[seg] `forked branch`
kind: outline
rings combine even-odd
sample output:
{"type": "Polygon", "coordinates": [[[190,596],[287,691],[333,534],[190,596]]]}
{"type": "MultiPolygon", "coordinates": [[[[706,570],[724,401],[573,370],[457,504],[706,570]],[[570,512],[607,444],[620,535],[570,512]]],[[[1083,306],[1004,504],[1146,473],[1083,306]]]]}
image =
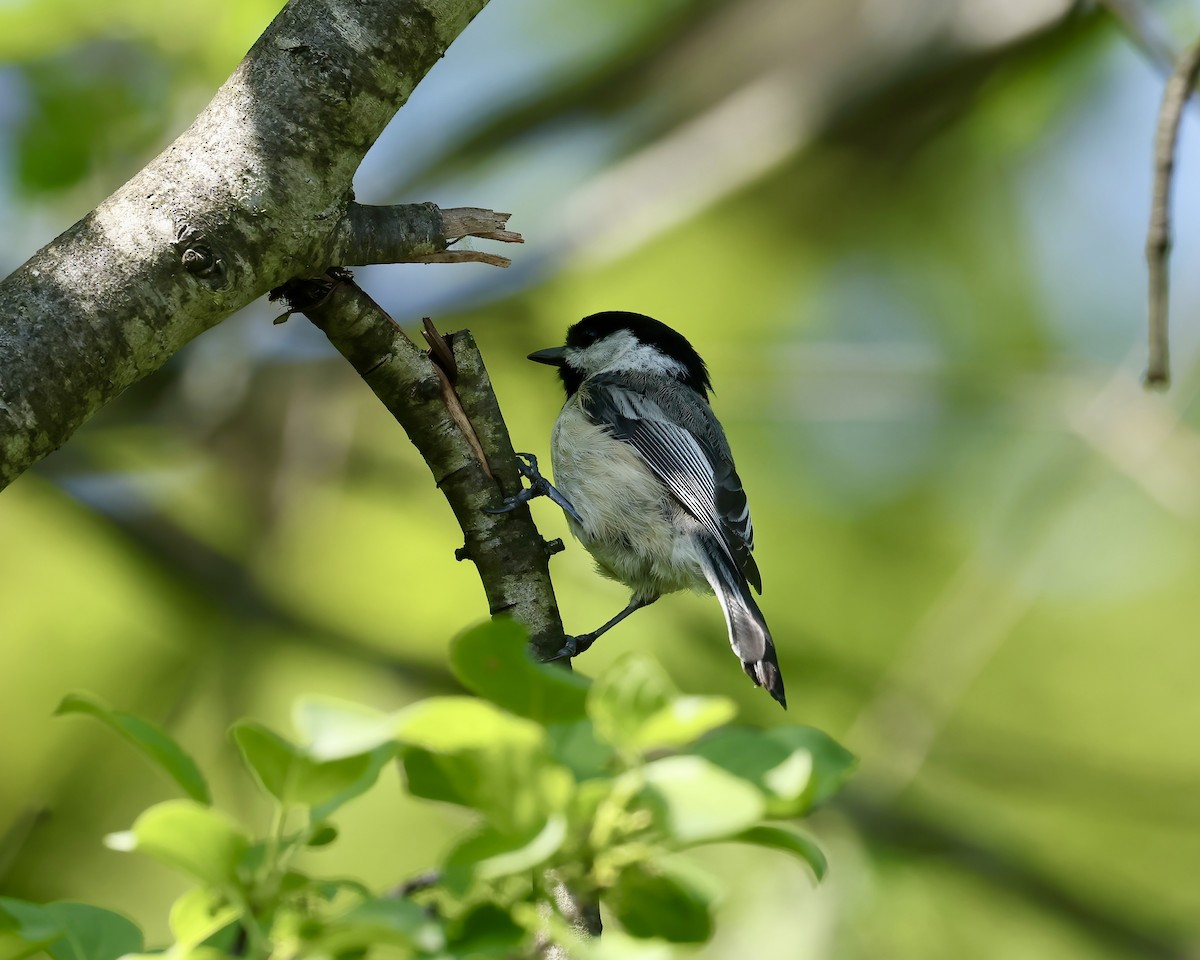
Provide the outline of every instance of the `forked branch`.
{"type": "Polygon", "coordinates": [[[554,655],[564,642],[563,629],[549,575],[548,558],[553,548],[542,539],[526,506],[499,517],[483,512],[520,489],[521,481],[511,441],[482,359],[469,332],[448,335],[429,352],[418,347],[383,310],[342,271],[334,271],[320,280],[291,281],[276,292],[296,311],[306,315],[350,363],[402,427],[425,460],[465,535],[459,558],[472,560],[478,569],[492,614],[508,613],[528,628],[534,653],[544,659],[554,655]]]}

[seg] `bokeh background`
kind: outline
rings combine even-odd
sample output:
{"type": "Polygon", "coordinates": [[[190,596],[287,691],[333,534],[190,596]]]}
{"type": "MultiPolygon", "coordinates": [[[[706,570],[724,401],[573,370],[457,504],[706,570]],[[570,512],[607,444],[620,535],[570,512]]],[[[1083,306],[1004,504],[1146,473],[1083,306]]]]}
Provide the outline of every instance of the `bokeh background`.
{"type": "MultiPolygon", "coordinates": [[[[1155,46],[1181,48],[1200,32],[1200,3],[1115,3],[1140,20],[1145,52],[1103,7],[1048,0],[496,0],[436,66],[366,160],[356,186],[363,202],[422,201],[507,209],[528,240],[507,272],[476,264],[361,269],[359,281],[410,330],[423,314],[478,337],[518,447],[544,453],[561,396],[552,374],[521,359],[584,314],[610,308],[650,312],[687,333],[707,360],[756,520],[765,597],[793,707],[786,719],[826,728],[862,758],[847,794],[812,823],[833,864],[820,888],[784,855],[724,850],[707,857],[728,890],[709,958],[1125,958],[1194,956],[1200,942],[1200,419],[1198,165],[1193,120],[1185,121],[1175,262],[1175,385],[1165,396],[1143,393],[1144,235],[1150,188],[1150,146],[1161,81],[1155,46]]],[[[160,936],[177,879],[156,865],[103,849],[99,839],[171,791],[122,746],[81,721],[49,716],[63,694],[81,688],[165,722],[213,773],[219,800],[260,826],[266,813],[239,772],[225,729],[242,714],[285,726],[295,696],[321,691],[389,708],[456,687],[444,663],[448,639],[486,613],[472,568],[453,561],[457,530],[422,461],[350,369],[303,319],[273,327],[274,308],[260,302],[206,334],[0,497],[0,892],[34,899],[85,898],[130,913],[160,936]]],[[[9,271],[122,183],[189,123],[278,9],[278,0],[167,4],[139,0],[0,1],[0,274],[9,271]]],[[[684,689],[736,696],[746,723],[785,719],[736,669],[712,598],[675,596],[640,614],[578,662],[591,673],[632,647],[653,650],[684,689]]],[[[402,799],[395,775],[342,815],[343,839],[320,856],[325,868],[388,884],[430,865],[463,826],[438,807],[402,799]]],[[[574,546],[552,563],[568,629],[588,630],[626,602],[574,546]]],[[[534,507],[546,536],[566,534],[560,514],[534,507]]]]}

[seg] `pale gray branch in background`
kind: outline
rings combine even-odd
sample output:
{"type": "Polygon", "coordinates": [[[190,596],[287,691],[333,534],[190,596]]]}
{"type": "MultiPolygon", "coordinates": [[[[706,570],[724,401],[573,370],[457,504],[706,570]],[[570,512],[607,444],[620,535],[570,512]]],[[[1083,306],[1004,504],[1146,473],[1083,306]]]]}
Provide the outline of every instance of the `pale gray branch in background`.
{"type": "Polygon", "coordinates": [[[1166,386],[1169,382],[1169,261],[1171,245],[1171,190],[1182,114],[1200,73],[1200,41],[1179,60],[1165,87],[1156,130],[1154,148],[1154,182],[1149,225],[1146,242],[1146,255],[1149,277],[1149,346],[1145,381],[1148,386],[1166,386]]]}
{"type": "Polygon", "coordinates": [[[1099,0],[1100,5],[1109,11],[1132,42],[1166,79],[1155,135],[1153,192],[1145,249],[1148,272],[1148,353],[1144,382],[1147,387],[1166,387],[1170,379],[1169,342],[1169,263],[1171,247],[1171,193],[1181,119],[1200,72],[1200,41],[1183,55],[1179,55],[1161,21],[1143,0],[1099,0]]]}

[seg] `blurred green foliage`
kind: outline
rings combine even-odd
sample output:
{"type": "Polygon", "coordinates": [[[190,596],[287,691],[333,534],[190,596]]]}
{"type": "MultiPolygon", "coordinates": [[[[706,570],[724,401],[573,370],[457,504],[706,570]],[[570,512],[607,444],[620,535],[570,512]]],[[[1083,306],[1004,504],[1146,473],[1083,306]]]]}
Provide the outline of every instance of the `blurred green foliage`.
{"type": "MultiPolygon", "coordinates": [[[[158,726],[78,694],[68,697],[57,712],[90,715],[121,735],[190,796],[155,804],[140,814],[131,828],[106,838],[113,851],[137,851],[185,875],[193,885],[170,908],[170,956],[178,960],[278,956],[356,958],[385,945],[405,956],[440,958],[541,956],[544,943],[575,944],[568,918],[553,910],[558,883],[585,900],[600,898],[620,927],[605,934],[604,956],[621,956],[621,930],[636,939],[701,944],[712,937],[717,881],[671,854],[710,843],[739,843],[786,851],[823,875],[825,858],[810,839],[788,827],[761,822],[764,816],[798,818],[834,794],[853,768],[851,756],[811,727],[724,728],[734,709],[723,697],[681,697],[660,667],[646,656],[626,657],[591,684],[568,671],[530,659],[527,633],[514,621],[498,620],[466,632],[450,649],[456,677],[479,698],[438,696],[389,714],[342,702],[301,700],[294,714],[303,742],[294,743],[260,723],[240,719],[230,731],[243,762],[272,805],[271,830],[259,840],[210,803],[207,786],[191,758],[158,726]],[[328,847],[338,836],[330,819],[340,807],[374,787],[385,765],[398,757],[411,795],[469,808],[479,818],[447,854],[439,870],[408,890],[372,892],[357,878],[314,876],[301,860],[308,849],[328,847]],[[704,737],[711,732],[737,739],[737,748],[704,737]]],[[[143,952],[142,931],[119,913],[77,903],[34,904],[0,897],[0,932],[15,941],[14,958],[45,950],[56,960],[114,960],[143,952]]],[[[625,955],[643,955],[636,944],[625,955]]]]}
{"type": "MultiPolygon", "coordinates": [[[[1048,2],[839,0],[567,5],[514,0],[490,5],[404,107],[359,176],[362,201],[421,200],[509,209],[528,240],[508,273],[477,267],[391,267],[359,271],[361,282],[407,326],[430,313],[444,330],[469,325],[481,346],[518,447],[544,453],[560,396],[550,376],[522,360],[584,314],[611,307],[646,311],[683,330],[711,366],[720,414],[751,497],[771,623],[797,720],[831,732],[862,760],[853,784],[810,821],[831,866],[819,889],[782,859],[724,844],[688,855],[726,880],[706,958],[1179,958],[1200,935],[1200,830],[1196,629],[1200,513],[1195,316],[1200,286],[1186,268],[1175,271],[1176,385],[1165,397],[1140,391],[1144,300],[1141,249],[1149,191],[1149,146],[1160,83],[1103,15],[1048,2]]],[[[162,724],[206,770],[214,798],[261,836],[270,817],[231,759],[224,731],[242,715],[279,730],[298,695],[328,694],[389,712],[427,696],[461,694],[445,639],[483,615],[483,595],[469,566],[452,561],[459,531],[407,441],[326,344],[295,320],[276,328],[264,306],[222,324],[84,428],[65,448],[0,496],[1,741],[0,892],[30,901],[86,901],[145,919],[151,944],[171,936],[162,918],[183,889],[168,872],[99,847],[94,838],[126,827],[160,795],[120,746],[49,717],[67,691],[84,688],[162,724]]],[[[14,265],[101,199],[191,120],[271,16],[272,5],[221,3],[175,10],[122,1],[107,5],[0,3],[0,261],[14,265]],[[61,142],[62,168],[26,152],[61,142]]],[[[730,698],[750,725],[778,724],[777,709],[739,675],[712,598],[672,597],[639,614],[576,663],[598,676],[631,651],[650,648],[686,695],[730,698]]],[[[468,818],[397,793],[386,765],[380,784],[344,812],[323,863],[378,890],[445,858],[468,818]]],[[[552,569],[569,630],[590,629],[627,600],[570,547],[552,569]]],[[[1178,264],[1200,255],[1190,228],[1200,210],[1185,131],[1179,187],[1178,264]]],[[[1191,0],[1161,3],[1182,47],[1197,21],[1191,0]]],[[[547,537],[567,534],[556,510],[533,508],[547,537]]]]}

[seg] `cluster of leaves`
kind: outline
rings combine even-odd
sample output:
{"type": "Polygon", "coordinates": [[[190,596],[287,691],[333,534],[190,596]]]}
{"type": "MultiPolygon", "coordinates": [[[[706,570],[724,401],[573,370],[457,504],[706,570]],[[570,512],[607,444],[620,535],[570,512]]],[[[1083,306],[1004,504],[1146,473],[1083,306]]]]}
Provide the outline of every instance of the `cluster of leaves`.
{"type": "MultiPolygon", "coordinates": [[[[555,884],[602,902],[632,944],[649,939],[696,944],[711,936],[715,883],[676,853],[705,843],[740,842],[791,852],[821,877],[825,858],[808,837],[775,821],[803,816],[837,789],[852,768],[852,758],[826,735],[807,727],[782,727],[767,731],[728,726],[736,710],[727,698],[681,696],[653,660],[629,656],[594,681],[531,660],[521,627],[501,620],[468,632],[455,642],[451,659],[458,678],[476,697],[435,697],[390,714],[329,700],[302,700],[294,713],[300,744],[250,720],[236,723],[231,735],[247,766],[275,807],[273,828],[260,840],[212,805],[207,785],[196,765],[168,735],[151,723],[80,696],[67,697],[58,712],[91,715],[144,751],[188,796],[146,809],[129,830],[106,838],[112,849],[140,851],[185,873],[195,884],[170,910],[171,960],[214,960],[231,955],[357,958],[374,946],[388,945],[411,957],[450,958],[529,955],[547,942],[571,942],[569,924],[551,906],[555,884]],[[454,846],[421,892],[375,893],[356,881],[315,877],[297,868],[297,854],[337,839],[330,817],[343,805],[373,786],[385,765],[398,758],[411,794],[468,808],[479,816],[474,830],[454,846]]],[[[23,945],[17,957],[45,951],[56,960],[111,960],[145,951],[140,930],[122,915],[79,903],[34,904],[0,898],[0,934],[23,945]]]]}

